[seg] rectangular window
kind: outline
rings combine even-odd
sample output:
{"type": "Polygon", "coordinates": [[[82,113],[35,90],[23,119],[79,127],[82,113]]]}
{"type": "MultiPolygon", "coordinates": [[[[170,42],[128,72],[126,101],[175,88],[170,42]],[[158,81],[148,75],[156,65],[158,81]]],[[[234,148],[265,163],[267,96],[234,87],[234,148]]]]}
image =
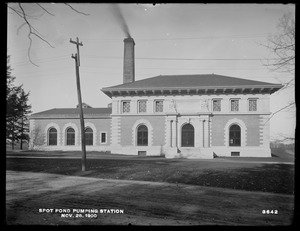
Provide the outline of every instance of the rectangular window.
{"type": "Polygon", "coordinates": [[[213,111],[221,111],[221,100],[219,99],[215,99],[217,100],[213,100],[213,111]]]}
{"type": "Polygon", "coordinates": [[[130,101],[123,101],[122,104],[123,113],[127,113],[130,112],[130,101]]]}
{"type": "Polygon", "coordinates": [[[257,111],[257,100],[255,99],[249,99],[249,111],[257,111]]]}
{"type": "Polygon", "coordinates": [[[138,156],[146,156],[146,151],[138,151],[138,156]]]}
{"type": "Polygon", "coordinates": [[[147,106],[147,101],[145,100],[140,100],[142,101],[138,101],[138,111],[141,112],[146,112],[147,106]]]}
{"type": "Polygon", "coordinates": [[[159,100],[155,101],[155,112],[163,112],[163,101],[162,100],[159,100]]]}
{"type": "Polygon", "coordinates": [[[231,152],[231,156],[240,156],[240,152],[231,152]]]}
{"type": "Polygon", "coordinates": [[[105,144],[106,143],[106,139],[107,133],[105,132],[101,132],[101,144],[105,144]]]}
{"type": "Polygon", "coordinates": [[[238,99],[235,99],[231,100],[231,111],[239,111],[239,100],[238,99]]]}

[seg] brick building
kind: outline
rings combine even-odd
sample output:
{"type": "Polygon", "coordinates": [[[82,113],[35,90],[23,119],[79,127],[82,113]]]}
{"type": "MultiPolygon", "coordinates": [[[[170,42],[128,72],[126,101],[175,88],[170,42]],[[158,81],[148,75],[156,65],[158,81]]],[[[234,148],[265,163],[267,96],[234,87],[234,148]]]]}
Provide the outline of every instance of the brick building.
{"type": "MultiPolygon", "coordinates": [[[[105,94],[113,100],[109,108],[97,108],[87,107],[83,108],[85,121],[86,150],[109,151],[113,154],[142,155],[152,156],[157,155],[163,155],[169,158],[179,157],[196,158],[211,158],[219,156],[271,157],[269,138],[269,121],[270,111],[269,106],[270,94],[280,89],[282,85],[211,74],[201,75],[163,75],[141,80],[135,82],[134,65],[134,42],[132,38],[126,38],[124,42],[124,59],[123,84],[101,89],[105,94]]],[[[79,115],[79,108],[64,108],[62,109],[53,109],[31,115],[30,120],[30,132],[31,138],[30,145],[31,149],[54,150],[81,150],[81,139],[79,115]]]]}

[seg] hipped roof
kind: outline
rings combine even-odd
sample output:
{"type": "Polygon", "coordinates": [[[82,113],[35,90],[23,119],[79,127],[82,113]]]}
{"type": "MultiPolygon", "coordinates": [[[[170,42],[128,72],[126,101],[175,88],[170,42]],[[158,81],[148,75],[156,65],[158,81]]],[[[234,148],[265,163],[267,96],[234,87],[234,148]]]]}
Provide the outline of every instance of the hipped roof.
{"type": "MultiPolygon", "coordinates": [[[[79,118],[79,112],[80,112],[79,108],[56,108],[48,110],[32,114],[29,119],[46,118],[75,118],[79,118]]],[[[103,118],[110,117],[112,110],[112,108],[83,108],[84,119],[85,118],[103,118]]]]}
{"type": "Polygon", "coordinates": [[[149,78],[129,83],[122,84],[110,87],[103,88],[102,91],[106,94],[111,97],[115,93],[120,93],[123,91],[127,92],[132,91],[156,91],[185,90],[218,89],[234,89],[241,88],[239,89],[252,88],[264,88],[273,89],[269,92],[272,93],[283,86],[279,84],[270,83],[239,78],[220,75],[212,74],[199,74],[197,75],[162,75],[149,78]]]}

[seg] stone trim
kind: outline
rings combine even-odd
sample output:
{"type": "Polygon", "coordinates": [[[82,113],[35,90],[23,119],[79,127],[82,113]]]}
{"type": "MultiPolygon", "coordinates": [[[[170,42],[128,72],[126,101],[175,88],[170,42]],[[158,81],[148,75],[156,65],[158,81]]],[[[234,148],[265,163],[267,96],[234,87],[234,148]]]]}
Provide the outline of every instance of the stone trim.
{"type": "Polygon", "coordinates": [[[269,142],[270,136],[269,138],[270,126],[270,121],[268,121],[269,117],[269,115],[260,115],[259,118],[259,146],[264,146],[269,147],[269,142]]]}
{"type": "Polygon", "coordinates": [[[120,145],[121,139],[121,118],[119,117],[112,117],[111,124],[111,130],[110,141],[111,145],[120,145]]]}
{"type": "Polygon", "coordinates": [[[187,124],[191,124],[193,126],[194,130],[194,147],[198,146],[197,145],[197,125],[195,119],[193,119],[189,117],[184,117],[186,118],[182,118],[178,119],[177,130],[177,147],[182,147],[182,127],[187,124]]]}
{"type": "Polygon", "coordinates": [[[229,145],[229,127],[234,124],[236,124],[240,126],[241,130],[241,146],[239,147],[245,147],[247,144],[247,128],[245,124],[242,120],[235,118],[228,120],[224,128],[224,146],[227,147],[232,147],[230,146],[229,145]]]}
{"type": "Polygon", "coordinates": [[[132,127],[132,144],[133,146],[137,146],[137,130],[138,126],[143,124],[147,126],[148,130],[148,146],[152,146],[153,144],[153,128],[151,124],[148,120],[142,119],[140,119],[136,121],[132,127]]]}
{"type": "MultiPolygon", "coordinates": [[[[96,127],[93,123],[89,122],[85,122],[85,130],[88,126],[89,127],[93,130],[93,145],[91,146],[95,146],[97,141],[97,131],[96,127]]],[[[81,132],[79,135],[79,139],[81,140],[81,132]]]]}
{"type": "Polygon", "coordinates": [[[209,147],[212,147],[212,121],[210,116],[208,120],[209,132],[209,147]]]}
{"type": "Polygon", "coordinates": [[[100,145],[103,145],[108,143],[108,138],[107,133],[108,135],[107,131],[99,131],[99,141],[100,145]],[[102,133],[103,133],[107,134],[106,135],[105,134],[106,138],[105,142],[102,142],[102,133]]]}
{"type": "Polygon", "coordinates": [[[175,124],[177,123],[177,117],[173,115],[169,116],[165,116],[165,147],[169,147],[168,148],[172,147],[176,147],[176,140],[175,140],[177,135],[176,132],[175,124]]]}
{"type": "Polygon", "coordinates": [[[62,145],[66,146],[70,146],[66,144],[66,129],[70,127],[74,129],[75,131],[75,145],[73,146],[77,146],[80,145],[79,139],[80,133],[79,135],[79,130],[76,124],[72,123],[69,123],[65,124],[62,130],[62,145]]]}
{"type": "Polygon", "coordinates": [[[61,132],[59,127],[58,124],[52,122],[52,123],[47,124],[45,128],[45,145],[49,146],[49,131],[51,127],[52,129],[52,127],[56,129],[57,131],[57,144],[56,146],[62,145],[60,144],[61,138],[61,132]]]}

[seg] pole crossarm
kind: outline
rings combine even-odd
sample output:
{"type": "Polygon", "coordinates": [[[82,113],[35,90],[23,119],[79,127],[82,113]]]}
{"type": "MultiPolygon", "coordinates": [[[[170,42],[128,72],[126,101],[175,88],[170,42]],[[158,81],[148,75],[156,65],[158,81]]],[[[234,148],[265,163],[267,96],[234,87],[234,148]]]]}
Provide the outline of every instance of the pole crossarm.
{"type": "Polygon", "coordinates": [[[70,37],[70,43],[76,44],[77,50],[77,55],[78,53],[77,58],[77,65],[80,66],[80,59],[79,50],[79,46],[83,46],[82,42],[79,42],[79,38],[77,36],[76,41],[73,41],[70,37]]]}

